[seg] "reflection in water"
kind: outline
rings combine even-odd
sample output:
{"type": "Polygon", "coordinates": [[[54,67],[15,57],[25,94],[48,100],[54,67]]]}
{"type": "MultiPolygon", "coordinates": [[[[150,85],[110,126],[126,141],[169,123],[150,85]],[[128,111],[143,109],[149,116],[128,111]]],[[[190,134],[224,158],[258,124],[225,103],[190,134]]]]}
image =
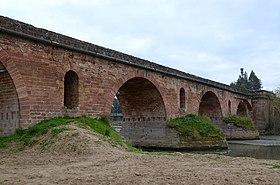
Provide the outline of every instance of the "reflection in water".
{"type": "Polygon", "coordinates": [[[239,144],[229,144],[229,148],[228,152],[225,153],[225,155],[236,157],[251,157],[259,159],[273,159],[280,160],[280,146],[261,146],[257,145],[239,144]]]}
{"type": "Polygon", "coordinates": [[[273,159],[280,160],[280,136],[262,136],[261,135],[260,140],[247,140],[233,141],[229,141],[229,149],[226,153],[225,155],[237,157],[251,157],[259,159],[273,159]]]}
{"type": "Polygon", "coordinates": [[[280,160],[280,136],[261,136],[259,140],[232,140],[228,141],[228,150],[219,151],[195,151],[191,153],[210,154],[217,154],[235,157],[250,157],[260,159],[267,159],[280,160]]]}

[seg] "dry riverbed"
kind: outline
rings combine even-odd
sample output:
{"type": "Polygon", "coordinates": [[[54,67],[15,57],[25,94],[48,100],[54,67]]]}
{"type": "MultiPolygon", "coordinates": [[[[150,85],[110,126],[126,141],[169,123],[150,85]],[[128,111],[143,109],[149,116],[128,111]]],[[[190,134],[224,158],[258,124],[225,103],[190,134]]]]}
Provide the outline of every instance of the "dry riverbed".
{"type": "Polygon", "coordinates": [[[18,150],[19,146],[15,145],[8,148],[0,150],[0,184],[95,184],[180,184],[265,184],[280,184],[280,169],[274,169],[273,166],[280,165],[280,161],[270,160],[260,160],[249,158],[238,158],[223,156],[212,154],[203,155],[197,154],[182,154],[177,152],[175,156],[165,155],[155,155],[139,154],[128,152],[119,147],[113,147],[98,136],[80,128],[75,128],[75,130],[70,130],[62,133],[54,139],[49,139],[47,135],[43,137],[37,145],[22,150],[18,150]]]}

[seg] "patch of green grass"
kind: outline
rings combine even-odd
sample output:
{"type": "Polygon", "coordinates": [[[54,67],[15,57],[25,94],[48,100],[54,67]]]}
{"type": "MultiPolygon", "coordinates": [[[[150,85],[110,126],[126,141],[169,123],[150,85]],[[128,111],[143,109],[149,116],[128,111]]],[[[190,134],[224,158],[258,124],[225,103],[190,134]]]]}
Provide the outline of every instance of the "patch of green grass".
{"type": "Polygon", "coordinates": [[[168,126],[177,130],[181,139],[187,141],[194,141],[217,140],[224,139],[224,135],[223,134],[219,128],[214,127],[209,118],[199,116],[191,114],[185,116],[176,118],[169,121],[168,122],[168,126]]]}
{"type": "Polygon", "coordinates": [[[75,129],[65,128],[58,128],[60,129],[55,129],[51,130],[51,133],[55,136],[65,131],[69,130],[73,130],[75,129]]]}
{"type": "Polygon", "coordinates": [[[118,144],[124,143],[123,142],[123,140],[119,133],[118,133],[110,126],[108,122],[101,118],[102,119],[97,119],[86,117],[77,117],[79,118],[75,118],[75,122],[76,121],[81,123],[80,127],[85,128],[88,126],[89,127],[94,131],[110,138],[115,142],[118,144]]]}
{"type": "MultiPolygon", "coordinates": [[[[109,119],[106,117],[101,117],[100,119],[96,119],[87,117],[82,117],[70,118],[67,117],[63,118],[52,118],[41,122],[25,129],[17,129],[15,135],[0,137],[0,148],[6,148],[10,142],[23,142],[22,150],[27,146],[30,146],[37,143],[36,137],[43,135],[49,132],[54,136],[56,136],[61,133],[68,130],[72,130],[74,129],[64,127],[60,128],[53,128],[55,127],[68,124],[71,122],[79,122],[78,127],[86,129],[89,129],[102,135],[113,145],[119,145],[124,147],[128,152],[132,152],[140,154],[149,155],[176,155],[175,153],[165,152],[147,152],[133,146],[127,142],[124,141],[121,135],[114,130],[109,124],[109,119]]],[[[48,145],[48,142],[43,144],[48,145]]]]}
{"type": "MultiPolygon", "coordinates": [[[[22,142],[24,146],[29,145],[36,143],[36,137],[44,134],[48,133],[50,129],[61,125],[66,125],[71,122],[80,122],[80,123],[79,127],[89,129],[89,128],[93,131],[105,136],[106,137],[114,144],[116,144],[128,147],[129,145],[125,143],[124,142],[121,136],[109,125],[108,120],[107,118],[103,118],[97,119],[85,117],[70,118],[64,117],[66,118],[54,118],[46,120],[43,121],[26,129],[17,129],[15,135],[0,137],[0,148],[4,148],[8,146],[6,145],[11,142],[17,141],[22,142]]],[[[51,130],[51,132],[54,136],[59,134],[60,133],[67,130],[71,130],[68,128],[58,128],[60,129],[55,129],[51,130]]],[[[131,145],[130,147],[133,148],[131,145]]]]}
{"type": "Polygon", "coordinates": [[[0,148],[4,148],[7,147],[7,144],[14,141],[18,141],[23,142],[24,145],[29,145],[36,142],[33,140],[32,139],[37,136],[42,135],[48,132],[49,129],[57,126],[64,125],[74,120],[67,118],[53,118],[51,119],[45,120],[33,126],[29,127],[26,129],[17,129],[14,135],[0,137],[0,148]]]}
{"type": "Polygon", "coordinates": [[[63,127],[59,128],[52,129],[52,128],[63,125],[67,125],[71,122],[79,122],[78,127],[91,130],[100,134],[104,136],[106,140],[110,142],[113,145],[119,145],[125,147],[127,151],[131,152],[142,153],[146,153],[140,149],[136,148],[125,142],[120,134],[118,133],[109,125],[108,118],[104,117],[97,119],[86,117],[82,117],[70,118],[67,117],[63,118],[52,118],[41,122],[35,125],[29,127],[25,129],[17,129],[15,134],[8,136],[0,137],[0,148],[6,148],[10,142],[23,142],[23,150],[25,146],[30,146],[38,142],[36,139],[36,137],[43,135],[49,132],[54,136],[55,136],[63,132],[69,130],[73,129],[63,127]]]}
{"type": "Polygon", "coordinates": [[[280,165],[275,165],[271,168],[277,169],[280,169],[280,165]]]}
{"type": "Polygon", "coordinates": [[[255,129],[255,125],[253,121],[250,117],[245,117],[234,115],[230,115],[226,117],[224,117],[223,121],[228,124],[229,123],[231,123],[238,127],[248,128],[251,129],[255,129]]]}

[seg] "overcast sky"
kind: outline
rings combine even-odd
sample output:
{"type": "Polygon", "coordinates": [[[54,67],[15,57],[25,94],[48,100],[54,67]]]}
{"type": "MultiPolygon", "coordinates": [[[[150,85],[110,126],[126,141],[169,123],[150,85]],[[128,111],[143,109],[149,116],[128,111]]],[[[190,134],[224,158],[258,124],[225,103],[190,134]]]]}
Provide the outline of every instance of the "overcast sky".
{"type": "Polygon", "coordinates": [[[43,28],[132,55],[205,78],[227,84],[237,80],[241,68],[245,69],[249,74],[252,69],[262,81],[265,90],[273,90],[280,85],[280,0],[43,0],[0,0],[0,14],[15,19],[43,28]]]}

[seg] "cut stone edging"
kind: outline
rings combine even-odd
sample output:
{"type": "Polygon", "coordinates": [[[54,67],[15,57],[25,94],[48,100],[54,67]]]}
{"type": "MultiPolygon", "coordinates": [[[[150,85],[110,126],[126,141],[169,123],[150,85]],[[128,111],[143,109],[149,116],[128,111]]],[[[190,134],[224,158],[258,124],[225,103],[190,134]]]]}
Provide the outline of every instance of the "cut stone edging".
{"type": "Polygon", "coordinates": [[[227,140],[248,140],[259,139],[259,133],[256,129],[252,129],[246,128],[237,127],[231,124],[228,124],[227,127],[222,130],[227,140]]]}

